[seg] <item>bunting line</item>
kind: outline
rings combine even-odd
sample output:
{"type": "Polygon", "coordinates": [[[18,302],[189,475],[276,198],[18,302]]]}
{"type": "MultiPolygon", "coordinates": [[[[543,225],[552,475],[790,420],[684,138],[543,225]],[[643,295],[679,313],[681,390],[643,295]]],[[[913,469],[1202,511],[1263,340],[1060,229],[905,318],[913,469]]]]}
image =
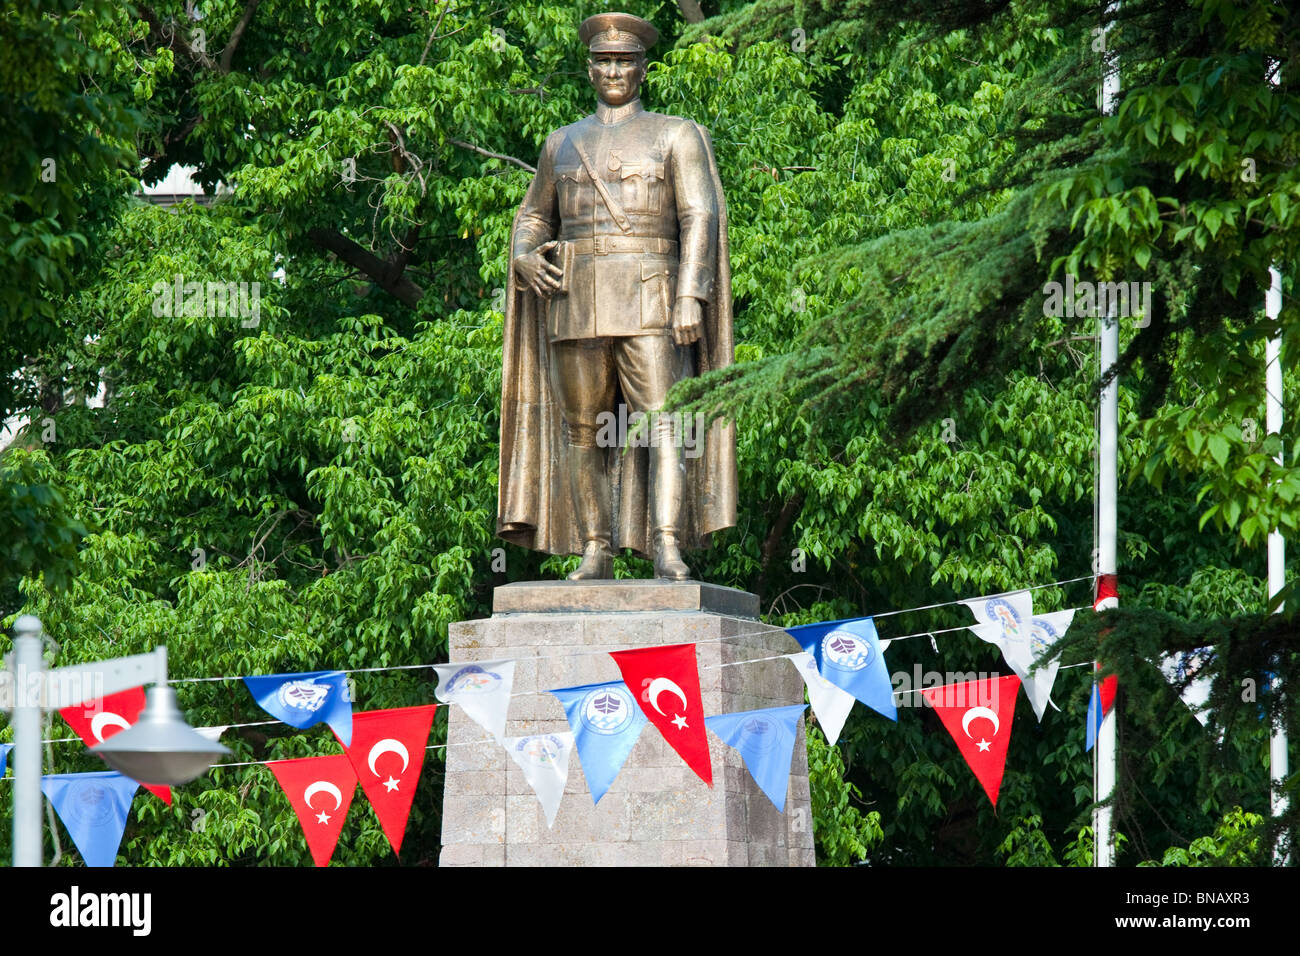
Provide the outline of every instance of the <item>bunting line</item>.
{"type": "MultiPolygon", "coordinates": [[[[790,659],[790,653],[766,657],[762,657],[730,662],[714,665],[706,665],[698,668],[702,671],[784,659],[790,659]]],[[[220,725],[230,729],[278,724],[284,725],[282,721],[274,720],[261,721],[220,725]]],[[[83,743],[80,737],[73,737],[42,739],[41,744],[66,743],[83,743]]],[[[536,696],[547,692],[532,691],[514,693],[510,695],[511,699],[521,697],[536,696]]],[[[1080,663],[1061,665],[1060,670],[1092,665],[1092,660],[1080,663]]],[[[250,764],[227,764],[209,765],[217,767],[241,766],[250,764]]],[[[894,696],[911,693],[916,693],[920,690],[894,692],[894,696]]],[[[494,738],[484,738],[484,740],[470,743],[491,742],[494,738]]],[[[454,701],[441,706],[459,706],[454,701]]],[[[544,658],[526,658],[526,660],[536,660],[544,658]]],[[[893,638],[888,640],[899,640],[903,638],[893,638]]],[[[965,630],[969,628],[960,628],[956,630],[965,630]]],[[[422,667],[432,665],[414,665],[422,667]]],[[[435,746],[426,749],[437,749],[435,746]]],[[[915,636],[926,636],[924,635],[911,635],[915,636]]],[[[254,763],[265,763],[255,761],[254,763]]]]}
{"type": "MultiPolygon", "coordinates": [[[[209,765],[209,769],[223,769],[265,765],[299,758],[280,758],[273,760],[234,762],[209,765]]],[[[452,744],[428,745],[425,750],[436,750],[462,746],[479,746],[490,743],[497,743],[496,739],[490,736],[473,741],[468,741],[452,744]]],[[[713,666],[734,666],[738,664],[750,663],[788,658],[790,655],[780,655],[776,657],[764,658],[713,666]]],[[[1078,663],[1061,666],[1061,670],[1094,665],[1092,660],[1078,663]]],[[[917,689],[894,692],[894,696],[919,693],[929,688],[917,688],[917,689]]],[[[282,722],[276,721],[265,721],[254,724],[232,724],[227,727],[253,726],[282,722]]],[[[534,696],[547,692],[530,692],[511,696],[534,696]]],[[[12,781],[12,776],[0,777],[0,782],[12,781]]],[[[43,741],[42,743],[64,742],[64,740],[43,741]]],[[[79,738],[67,738],[68,741],[80,742],[79,738]]],[[[308,755],[311,756],[332,756],[332,754],[308,755]]]]}
{"type": "MultiPolygon", "coordinates": [[[[473,663],[472,661],[460,662],[439,662],[426,664],[398,665],[363,668],[336,668],[330,669],[344,674],[423,669],[450,663],[473,663]]],[[[765,625],[761,630],[745,631],[738,634],[720,638],[711,638],[679,643],[696,645],[727,641],[766,634],[785,629],[780,625],[765,625]]],[[[932,609],[960,604],[969,599],[958,599],[950,601],[916,607],[876,613],[859,615],[853,619],[866,618],[877,619],[899,614],[932,609]]],[[[1094,579],[1090,576],[1063,580],[980,596],[989,598],[1064,585],[1094,579]]],[[[247,675],[169,678],[170,684],[244,680],[247,675]]],[[[555,660],[609,654],[607,649],[558,655],[540,655],[517,659],[536,660],[555,660]]],[[[902,640],[969,629],[969,625],[959,627],[927,631],[895,637],[881,637],[882,641],[902,640]]],[[[1088,605],[1064,610],[1080,610],[1093,607],[1088,605]]]]}
{"type": "MultiPolygon", "coordinates": [[[[360,673],[399,670],[431,669],[438,666],[445,666],[449,664],[472,664],[476,661],[439,661],[430,664],[398,665],[380,667],[345,669],[341,668],[333,669],[343,673],[360,673]]],[[[732,641],[747,637],[766,635],[788,629],[779,625],[765,625],[763,630],[746,631],[724,637],[677,642],[681,644],[699,645],[732,641]]],[[[880,639],[883,643],[971,630],[971,624],[956,627],[931,630],[893,637],[882,636],[880,639]]],[[[595,656],[603,656],[609,654],[610,650],[597,650],[569,654],[553,655],[538,655],[514,658],[514,660],[538,661],[543,660],[558,660],[578,657],[595,656]]],[[[193,678],[168,678],[168,684],[182,683],[243,680],[247,675],[193,678]]],[[[1092,605],[1061,609],[1074,611],[1092,609],[1092,605]]],[[[861,618],[873,618],[887,616],[884,614],[877,615],[860,615],[861,618]]],[[[731,665],[708,665],[709,667],[732,666],[731,665]]],[[[1054,585],[1043,585],[1039,587],[1048,587],[1054,585]]],[[[232,724],[231,726],[250,726],[232,724]]],[[[829,622],[811,622],[815,623],[831,623],[829,622]]],[[[932,605],[937,607],[946,605],[932,605]]]]}

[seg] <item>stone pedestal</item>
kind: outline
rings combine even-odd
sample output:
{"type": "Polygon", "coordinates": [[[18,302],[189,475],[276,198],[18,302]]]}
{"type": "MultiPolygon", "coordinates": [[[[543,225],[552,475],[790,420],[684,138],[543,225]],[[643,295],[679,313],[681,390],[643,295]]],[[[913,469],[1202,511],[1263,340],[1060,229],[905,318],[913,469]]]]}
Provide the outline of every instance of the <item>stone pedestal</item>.
{"type": "MultiPolygon", "coordinates": [[[[806,752],[800,723],[784,815],[779,813],[750,777],[739,755],[709,733],[714,785],[709,789],[648,723],[619,776],[598,806],[594,806],[576,753],[571,759],[567,789],[552,828],[548,829],[538,800],[508,753],[458,707],[450,707],[441,865],[516,866],[750,865],[811,866],[814,862],[806,752]]],[[[625,581],[515,583],[495,590],[493,617],[450,625],[450,661],[516,659],[514,693],[506,729],[508,737],[569,731],[562,706],[549,689],[621,679],[618,668],[606,651],[695,641],[706,715],[803,703],[803,681],[787,659],[721,666],[800,650],[784,630],[759,623],[756,596],[738,590],[695,582],[625,581]]]]}

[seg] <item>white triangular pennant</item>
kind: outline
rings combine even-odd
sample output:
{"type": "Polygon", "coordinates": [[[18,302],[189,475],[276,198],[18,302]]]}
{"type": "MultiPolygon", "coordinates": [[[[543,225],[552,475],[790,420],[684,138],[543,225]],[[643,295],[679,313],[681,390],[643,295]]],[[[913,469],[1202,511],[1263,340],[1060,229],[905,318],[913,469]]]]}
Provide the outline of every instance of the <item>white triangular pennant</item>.
{"type": "Polygon", "coordinates": [[[515,660],[496,660],[433,665],[440,679],[435,693],[438,700],[462,707],[468,716],[503,743],[507,716],[512,691],[515,660]]]}
{"type": "Polygon", "coordinates": [[[230,725],[220,725],[216,726],[199,727],[194,730],[207,739],[212,742],[217,742],[224,732],[229,729],[230,725]]]}
{"type": "MultiPolygon", "coordinates": [[[[1035,614],[1032,619],[1030,646],[1033,661],[1039,661],[1067,631],[1076,612],[1071,609],[1059,611],[1035,614]]],[[[1057,659],[1040,665],[1030,677],[1022,677],[1026,692],[1040,722],[1046,706],[1049,702],[1057,710],[1061,709],[1049,698],[1061,662],[1057,659]]]]}
{"type": "Polygon", "coordinates": [[[1059,661],[1053,661],[1030,673],[1035,661],[1044,654],[1067,629],[1074,615],[1073,610],[1034,615],[1032,605],[1032,597],[1029,590],[962,601],[980,622],[970,628],[979,638],[1000,648],[1007,664],[1019,678],[1039,722],[1051,700],[1050,695],[1059,666],[1059,661]]]}
{"type": "Polygon", "coordinates": [[[1176,685],[1189,678],[1190,682],[1180,693],[1180,697],[1203,727],[1208,725],[1210,713],[1205,706],[1209,700],[1212,680],[1205,676],[1197,676],[1206,669],[1213,656],[1213,650],[1207,647],[1184,653],[1161,656],[1160,669],[1169,682],[1176,685]]]}
{"type": "Polygon", "coordinates": [[[855,697],[828,681],[819,673],[814,656],[806,651],[788,655],[805,681],[811,705],[828,743],[834,745],[855,702],[855,697]]]}
{"type": "Polygon", "coordinates": [[[552,826],[566,787],[569,757],[574,748],[574,735],[570,732],[515,738],[505,738],[502,742],[517,765],[523,770],[525,777],[537,796],[541,804],[548,828],[552,826]]]}

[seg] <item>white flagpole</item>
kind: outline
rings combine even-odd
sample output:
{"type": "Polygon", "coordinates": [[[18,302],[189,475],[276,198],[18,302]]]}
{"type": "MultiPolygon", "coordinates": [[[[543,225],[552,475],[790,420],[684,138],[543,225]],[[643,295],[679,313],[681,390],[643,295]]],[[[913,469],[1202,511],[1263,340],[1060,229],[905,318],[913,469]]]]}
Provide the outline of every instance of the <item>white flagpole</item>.
{"type": "MultiPolygon", "coordinates": [[[[1283,424],[1281,341],[1279,336],[1268,339],[1266,350],[1266,428],[1268,433],[1280,433],[1283,424]]],[[[1288,806],[1281,790],[1288,775],[1288,742],[1284,725],[1273,728],[1270,744],[1271,807],[1274,817],[1282,815],[1288,806]]],[[[1270,601],[1283,589],[1285,576],[1285,543],[1280,529],[1274,528],[1268,535],[1267,546],[1268,568],[1268,589],[1270,601]]],[[[1275,266],[1270,268],[1270,287],[1266,297],[1266,313],[1270,320],[1276,321],[1281,312],[1281,278],[1279,270],[1275,266]]],[[[1275,863],[1285,866],[1287,855],[1283,840],[1275,851],[1275,863]]],[[[1280,450],[1275,459],[1280,466],[1283,461],[1280,450]]],[[[1283,611],[1280,606],[1275,613],[1283,611]]]]}
{"type": "MultiPolygon", "coordinates": [[[[1281,335],[1269,338],[1266,347],[1266,432],[1281,434],[1283,419],[1283,382],[1281,352],[1281,335]]],[[[1271,807],[1273,816],[1280,816],[1286,811],[1287,802],[1281,791],[1288,773],[1288,741],[1284,725],[1272,730],[1270,743],[1271,807]]],[[[1285,543],[1280,528],[1273,528],[1267,538],[1268,592],[1270,601],[1283,589],[1285,578],[1285,543]]],[[[1281,313],[1281,275],[1275,264],[1269,269],[1270,287],[1266,296],[1266,315],[1271,322],[1276,322],[1281,313]]],[[[1286,865],[1289,854],[1284,840],[1275,849],[1274,858],[1276,865],[1286,865]]],[[[1270,84],[1275,87],[1279,81],[1277,65],[1267,73],[1270,84]]],[[[1280,449],[1275,459],[1279,467],[1284,462],[1280,449]]],[[[1280,606],[1275,613],[1283,611],[1280,606]]]]}
{"type": "MultiPolygon", "coordinates": [[[[1098,578],[1097,593],[1101,592],[1101,582],[1108,577],[1114,582],[1117,569],[1118,380],[1112,374],[1118,360],[1118,318],[1112,296],[1106,315],[1099,318],[1099,349],[1102,380],[1110,379],[1101,392],[1098,427],[1098,503],[1097,516],[1098,546],[1096,570],[1098,578]]],[[[1095,799],[1102,802],[1114,794],[1117,765],[1116,742],[1117,705],[1102,720],[1095,746],[1095,799]]],[[[1114,862],[1114,838],[1112,828],[1112,807],[1104,806],[1094,810],[1095,866],[1110,867],[1114,862]]],[[[1118,63],[1107,47],[1104,56],[1100,107],[1104,115],[1114,115],[1120,87],[1118,63]]],[[[1107,8],[1107,20],[1104,36],[1110,32],[1111,18],[1119,5],[1113,1],[1107,8]]],[[[1098,604],[1098,608],[1118,605],[1118,598],[1098,604]]]]}

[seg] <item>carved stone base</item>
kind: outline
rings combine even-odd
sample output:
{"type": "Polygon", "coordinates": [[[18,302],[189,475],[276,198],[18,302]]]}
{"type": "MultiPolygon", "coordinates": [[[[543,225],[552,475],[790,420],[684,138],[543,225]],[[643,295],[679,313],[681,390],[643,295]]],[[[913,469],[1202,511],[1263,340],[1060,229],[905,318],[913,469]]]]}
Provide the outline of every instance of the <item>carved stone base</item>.
{"type": "MultiPolygon", "coordinates": [[[[653,725],[647,725],[623,769],[598,806],[593,805],[577,755],[571,758],[566,794],[552,828],[548,829],[539,803],[520,770],[501,747],[457,707],[450,708],[441,865],[520,866],[745,865],[812,866],[814,862],[806,752],[800,723],[784,815],[779,813],[754,782],[737,753],[709,734],[715,786],[709,788],[690,770],[653,725]]],[[[561,704],[546,690],[620,679],[619,670],[606,651],[695,641],[706,715],[803,703],[803,681],[786,659],[726,667],[719,665],[799,651],[798,645],[782,630],[759,623],[754,594],[698,582],[626,581],[516,583],[495,589],[493,617],[450,625],[450,661],[517,660],[507,736],[569,731],[561,704]]]]}

